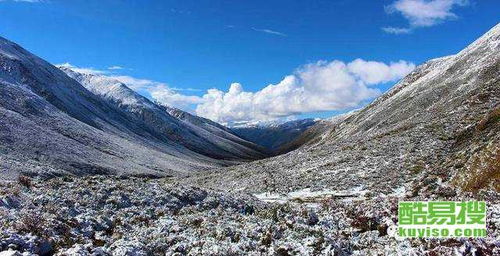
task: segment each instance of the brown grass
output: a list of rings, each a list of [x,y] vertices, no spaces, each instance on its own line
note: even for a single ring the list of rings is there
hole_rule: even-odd
[[[480,121],[476,127],[477,131],[481,131],[491,126],[492,126],[500,121],[500,105],[495,108],[482,119]]]
[[[466,191],[476,192],[482,189],[490,187],[500,193],[500,148],[496,144],[492,144],[487,148],[473,156],[469,164],[466,165],[466,169],[460,173],[454,180],[454,184]]]
[[[19,184],[20,184],[25,187],[29,189],[30,188],[32,187],[32,182],[30,178],[29,177],[20,175],[18,178],[18,180]]]

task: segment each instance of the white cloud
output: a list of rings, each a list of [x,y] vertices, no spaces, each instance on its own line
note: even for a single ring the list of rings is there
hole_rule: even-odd
[[[367,61],[360,59],[356,59],[347,65],[349,71],[367,84],[376,84],[388,82],[397,80],[403,77],[414,69],[415,65],[406,61],[391,62],[389,65],[381,62],[371,61]]]
[[[185,91],[198,92],[203,91],[203,90],[195,88],[188,88],[190,87],[186,88],[172,87],[171,88],[172,90],[177,91]]]
[[[110,70],[120,70],[125,69],[123,67],[115,65],[116,66],[111,66],[106,69]]]
[[[252,26],[252,30],[259,32],[261,32],[274,35],[283,36],[287,36],[287,35],[281,32],[276,31],[268,29],[264,29],[254,28]]]
[[[233,83],[227,92],[216,89],[210,89],[203,97],[203,102],[196,107],[196,114],[223,123],[231,123],[245,121],[268,120],[293,115],[310,112],[347,109],[358,106],[363,102],[378,96],[381,92],[377,89],[369,86],[399,79],[415,68],[414,64],[402,61],[387,64],[379,62],[358,59],[348,63],[337,61],[327,62],[321,61],[303,66],[293,74],[287,76],[277,84],[271,84],[256,92],[245,92],[240,83]]]
[[[145,79],[141,79],[125,75],[113,75],[108,72],[91,68],[76,67],[68,63],[59,65],[82,73],[98,75],[104,75],[122,82],[135,91],[147,93],[157,102],[189,111],[195,109],[196,114],[221,123],[233,123],[271,120],[310,112],[339,110],[357,107],[364,102],[381,94],[380,90],[372,86],[398,80],[415,68],[415,64],[404,61],[387,63],[357,59],[349,63],[335,60],[330,62],[322,61],[306,65],[298,69],[292,74],[287,76],[277,84],[271,84],[256,92],[245,91],[240,83],[233,83],[227,92],[217,89],[210,89],[202,96],[179,94],[180,88],[171,87],[166,83]],[[193,91],[197,89],[184,88],[183,91]]]
[[[150,94],[152,98],[158,102],[169,106],[173,106],[178,108],[187,110],[193,105],[202,103],[204,101],[201,97],[185,95],[178,93],[174,90],[163,84],[161,84],[156,86],[148,88],[147,90]]]
[[[399,28],[391,27],[381,28],[386,32],[396,34],[408,33],[415,28],[433,26],[447,20],[457,18],[456,14],[452,12],[452,9],[457,6],[465,6],[469,4],[468,0],[397,0],[390,5],[385,7],[387,13],[399,13],[409,21],[409,28]]]
[[[141,79],[129,76],[123,75],[109,75],[108,77],[115,79],[125,84],[130,88],[137,91],[140,90],[146,90],[149,88],[155,87],[159,85],[167,85],[163,83],[146,79]]]
[[[383,27],[382,30],[387,33],[394,34],[407,34],[411,32],[411,30],[410,28],[406,28],[390,27]]]

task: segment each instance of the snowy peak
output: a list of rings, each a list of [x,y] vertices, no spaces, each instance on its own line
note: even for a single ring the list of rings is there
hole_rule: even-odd
[[[146,98],[138,94],[123,83],[118,80],[108,76],[85,73],[80,73],[71,69],[71,68],[64,66],[58,66],[58,68],[65,72],[69,76],[79,82],[87,89],[93,93],[113,101],[118,102],[122,104],[134,106],[132,105],[145,105],[153,108],[153,103]]]
[[[162,143],[149,132],[141,123],[131,122],[128,115],[114,105],[100,98],[85,88],[79,83],[54,66],[5,39],[0,38],[0,134],[0,162],[3,170],[7,170],[6,176],[16,175],[21,172],[31,175],[47,176],[65,174],[83,175],[94,174],[119,174],[155,176],[170,175],[180,175],[186,171],[220,165],[217,161],[171,143]]]
[[[499,23],[492,28],[482,36],[476,40],[471,44],[467,47],[458,53],[457,55],[461,55],[472,52],[477,49],[480,48],[484,48],[486,52],[487,51],[493,51],[498,48],[500,33],[500,23]]]

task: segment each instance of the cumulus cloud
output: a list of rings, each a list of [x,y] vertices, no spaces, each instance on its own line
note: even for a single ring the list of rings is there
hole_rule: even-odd
[[[365,101],[380,95],[380,90],[371,86],[399,79],[415,68],[414,64],[404,61],[400,61],[387,64],[380,62],[358,59],[348,63],[340,61],[321,61],[303,66],[290,75],[286,76],[283,80],[276,84],[271,84],[256,92],[246,92],[240,83],[233,83],[227,92],[216,89],[211,89],[203,96],[203,100],[196,108],[196,114],[223,123],[231,123],[245,121],[267,120],[310,112],[322,111],[339,110],[356,107]]]
[[[405,76],[415,68],[415,65],[406,61],[391,62],[389,65],[381,62],[371,61],[367,61],[360,59],[356,59],[348,64],[347,67],[349,71],[360,79],[365,83],[370,85],[388,82],[397,80]]]
[[[357,59],[348,63],[336,60],[330,62],[320,61],[302,66],[292,74],[286,76],[278,83],[268,85],[256,92],[245,91],[242,85],[238,83],[231,84],[228,91],[223,91],[219,89],[210,89],[203,96],[187,95],[180,92],[181,88],[171,87],[165,83],[147,79],[141,79],[125,75],[119,75],[93,68],[80,68],[67,63],[59,65],[81,73],[99,75],[103,75],[121,82],[130,88],[141,93],[146,93],[154,100],[162,104],[175,107],[189,111],[194,109],[196,114],[224,124],[231,124],[245,122],[272,120],[312,112],[338,110],[353,108],[381,94],[376,85],[398,80],[416,68],[414,64],[406,61],[400,61],[387,63]],[[184,91],[197,90],[183,88]]]
[[[407,33],[416,28],[433,26],[447,20],[457,18],[456,14],[452,12],[453,7],[465,6],[469,4],[468,0],[398,0],[385,7],[386,13],[399,13],[409,21],[409,28],[404,28],[388,27],[382,28],[386,33],[400,34]]]
[[[188,88],[172,87],[171,88],[172,90],[177,91],[184,91],[195,92],[199,92],[204,91],[200,89],[187,87]]]
[[[122,75],[108,75],[108,77],[115,79],[125,84],[130,88],[137,91],[137,90],[141,90],[145,89],[146,90],[149,88],[155,87],[161,85],[165,85],[164,83],[151,80],[147,79],[141,79],[130,76]]]
[[[193,105],[201,103],[204,101],[201,97],[195,96],[185,95],[178,93],[173,89],[163,84],[161,84],[147,89],[153,99],[157,100],[156,101],[169,106],[174,106],[181,109],[189,109]]]

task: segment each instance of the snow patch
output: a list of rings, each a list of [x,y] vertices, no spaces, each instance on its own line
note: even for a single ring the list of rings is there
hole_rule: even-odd
[[[347,190],[333,190],[325,189],[321,190],[313,191],[309,188],[302,189],[290,192],[286,194],[282,194],[270,192],[259,193],[253,194],[257,198],[262,201],[272,203],[278,203],[283,204],[287,202],[299,202],[304,203],[308,206],[315,207],[319,206],[319,202],[321,202],[321,200],[333,198],[341,198],[345,201],[356,200],[364,200],[364,195],[369,191],[363,189],[363,186],[357,186]]]

